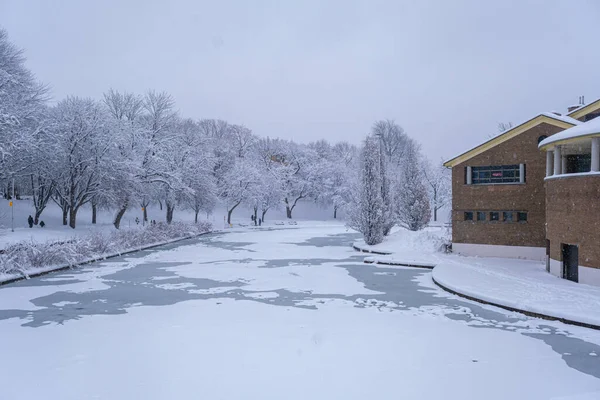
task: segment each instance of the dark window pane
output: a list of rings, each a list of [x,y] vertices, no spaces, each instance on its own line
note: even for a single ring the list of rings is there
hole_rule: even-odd
[[[472,221],[473,219],[473,212],[464,212],[464,220],[467,221]]]
[[[499,212],[490,212],[490,221],[499,221]]]
[[[589,172],[591,169],[591,154],[584,155],[570,155],[566,156],[566,164],[567,168],[565,173],[572,173]]]
[[[517,221],[520,222],[526,222],[527,220],[527,212],[518,212],[517,215]]]
[[[513,220],[513,213],[511,212],[505,212],[507,211],[503,212],[503,221],[506,222],[512,222]]]
[[[478,212],[477,213],[477,221],[484,221],[486,220],[486,216],[485,212],[480,212],[482,211]]]
[[[520,172],[519,165],[505,165],[503,166],[492,166],[472,167],[472,184],[492,184],[515,183],[520,183]]]

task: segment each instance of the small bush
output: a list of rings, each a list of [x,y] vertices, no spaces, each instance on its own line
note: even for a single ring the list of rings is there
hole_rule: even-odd
[[[27,276],[28,273],[33,273],[37,269],[55,266],[74,266],[83,262],[95,259],[177,239],[201,234],[209,231],[213,228],[210,223],[187,224],[175,222],[171,224],[159,223],[150,225],[143,229],[138,229],[95,233],[68,241],[39,243],[32,241],[21,242],[8,246],[0,256],[0,274],[19,275]]]

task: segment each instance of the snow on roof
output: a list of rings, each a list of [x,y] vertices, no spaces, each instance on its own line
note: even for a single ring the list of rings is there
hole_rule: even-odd
[[[565,122],[575,125],[578,125],[583,123],[571,117],[562,115],[558,115],[552,112],[544,112],[540,114],[542,115],[559,120]]]
[[[565,140],[588,136],[593,135],[600,135],[600,118],[596,118],[592,120],[587,122],[586,122],[565,130],[549,137],[540,142],[538,147],[542,148],[550,144]]]

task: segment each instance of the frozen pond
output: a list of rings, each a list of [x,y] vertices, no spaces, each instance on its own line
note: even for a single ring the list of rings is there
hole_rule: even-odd
[[[427,270],[404,268],[383,268],[361,262],[365,256],[353,251],[348,245],[359,236],[336,224],[300,225],[292,227],[253,229],[216,234],[115,259],[82,269],[49,275],[0,287],[0,333],[3,348],[0,369],[4,399],[189,399],[338,399],[459,398],[463,399],[556,398],[600,399],[600,332],[527,317],[457,298],[433,286]]]

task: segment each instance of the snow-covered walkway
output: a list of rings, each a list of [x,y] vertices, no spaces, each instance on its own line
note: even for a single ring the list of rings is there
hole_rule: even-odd
[[[452,291],[490,303],[528,312],[578,323],[600,327],[600,287],[581,284],[558,278],[546,272],[544,264],[539,262],[513,259],[467,257],[448,257],[435,266],[432,276],[436,283]]]
[[[448,290],[477,300],[511,309],[573,323],[600,328],[600,287],[574,283],[554,276],[546,272],[544,263],[539,262],[515,259],[468,257],[446,254],[439,251],[445,234],[443,228],[428,228],[418,233],[400,229],[392,234],[381,244],[369,246],[361,240],[354,241],[353,246],[356,250],[375,253],[365,260],[378,264],[399,265],[413,265],[433,268],[432,277],[435,283]]]

